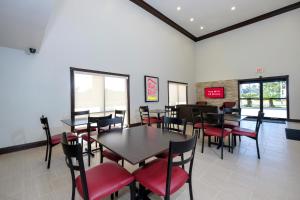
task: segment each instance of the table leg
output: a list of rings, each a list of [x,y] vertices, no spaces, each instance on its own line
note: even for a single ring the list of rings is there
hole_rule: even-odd
[[[161,128],[161,123],[157,123],[157,128]],[[157,113],[158,120],[160,120],[160,113]]]
[[[136,199],[139,200],[150,200],[150,197],[149,199],[148,194],[151,192],[148,190],[146,190],[146,188],[140,184],[139,183],[139,187],[137,191],[137,195]],[[139,167],[143,167],[145,165],[145,161],[144,161],[140,163],[139,162]]]

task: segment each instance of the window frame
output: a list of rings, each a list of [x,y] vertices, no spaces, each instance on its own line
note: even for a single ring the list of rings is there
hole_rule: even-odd
[[[167,88],[168,94],[168,106],[170,106],[170,101],[169,103],[170,98],[170,94],[169,87],[170,83],[173,84],[171,83],[175,84],[179,84],[186,85],[186,104],[188,104],[188,83],[183,82],[173,81],[168,80]]]
[[[130,75],[126,74],[115,73],[102,71],[86,69],[80,68],[70,67],[70,86],[71,112],[71,119],[74,120],[74,116],[72,116],[72,114],[75,110],[75,82],[74,78],[75,72],[85,72],[98,74],[105,75],[116,76],[120,77],[124,77],[128,80],[126,81],[127,89],[127,113],[128,117],[127,122],[130,127]]]

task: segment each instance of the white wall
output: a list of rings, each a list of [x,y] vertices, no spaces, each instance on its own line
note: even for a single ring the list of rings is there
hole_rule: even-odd
[[[62,125],[60,120],[70,116],[70,87],[69,66],[119,73],[130,74],[131,92],[131,123],[138,122],[138,107],[145,104],[144,99],[144,85],[143,81],[144,75],[151,75],[160,77],[160,102],[148,104],[153,108],[161,108],[167,104],[167,80],[187,82],[191,84],[194,83],[195,51],[195,44],[183,35],[130,2],[122,0],[91,0],[87,1],[73,0],[63,0],[58,6],[49,24],[44,41],[39,53],[35,55],[27,55],[22,51],[5,48],[0,48],[0,89],[1,93],[0,104],[0,133],[1,137],[0,148],[15,145],[37,141],[46,139],[39,123],[39,117],[43,114],[48,116],[52,132],[59,132],[68,127]],[[190,101],[194,101],[193,90],[191,87],[190,92]]]
[[[265,71],[261,76],[267,76],[290,75],[290,118],[295,119],[300,119],[300,106],[299,102],[300,96],[299,88],[300,84],[300,9],[292,11],[233,31],[198,42],[196,48],[196,81],[199,82],[236,79],[256,78],[261,74],[256,74],[256,67],[263,67]]]

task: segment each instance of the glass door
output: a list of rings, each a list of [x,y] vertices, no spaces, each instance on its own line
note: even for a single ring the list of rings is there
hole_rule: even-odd
[[[257,114],[260,109],[260,83],[258,82],[250,82],[248,83],[241,83],[240,86],[240,102],[241,114],[247,116],[257,116]]]
[[[287,117],[287,94],[286,85],[287,87],[286,81],[271,81],[269,82],[263,82],[263,112],[265,113],[265,117],[272,118],[279,118],[286,119]]]
[[[259,111],[265,112],[265,118],[278,119],[289,119],[288,90],[288,76],[283,76],[281,77],[271,77],[254,79],[242,80],[239,81],[239,105],[241,109],[241,114],[251,117],[257,117]]]

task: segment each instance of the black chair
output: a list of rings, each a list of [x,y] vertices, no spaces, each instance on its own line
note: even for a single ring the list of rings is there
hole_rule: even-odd
[[[46,145],[46,150],[45,161],[48,161],[47,167],[49,170],[51,163],[52,148],[61,142],[61,134],[59,134],[51,136],[49,125],[47,117],[45,117],[44,115],[40,117],[40,121],[42,125],[46,135],[47,144]],[[72,133],[68,133],[66,136],[68,141],[73,142],[78,142],[78,140],[77,136]]]
[[[224,115],[228,115],[226,114],[233,115],[241,115],[241,109],[239,108],[224,108],[223,111]],[[240,127],[240,122],[230,122],[224,121],[224,128],[227,128],[232,129]],[[233,137],[233,144],[236,145],[236,137]],[[239,136],[239,141],[241,141],[241,136]]]
[[[126,111],[124,110],[115,110],[115,115],[114,116],[115,118],[120,117],[123,119],[123,122],[122,122],[124,126],[124,123]]]
[[[260,154],[258,140],[259,133],[260,127],[262,123],[264,117],[264,113],[260,111],[259,110],[256,123],[255,130],[248,129],[240,127],[235,127],[232,131],[232,137],[239,136],[245,136],[249,138],[254,139],[256,141],[257,155],[258,159],[260,159]],[[233,147],[232,150],[233,152]]]
[[[187,122],[185,119],[173,118],[167,117],[163,117],[163,125],[162,129],[167,130],[171,132],[178,133],[185,135],[186,135],[186,130]],[[167,150],[163,152],[155,156],[158,158],[168,158],[169,154],[169,150]],[[183,154],[174,154],[173,157],[180,156],[181,156],[182,161],[184,159]]]
[[[159,119],[156,117],[150,117],[149,111],[149,107],[147,106],[140,106],[139,109],[141,121],[141,125],[148,124],[146,125],[151,126],[151,124],[156,124],[161,123],[161,119]]]
[[[133,174],[136,180],[143,186],[159,196],[163,196],[165,200],[169,200],[171,195],[174,193],[186,183],[190,184],[189,185],[189,189],[190,199],[193,200],[192,181],[192,173],[195,151],[197,140],[197,136],[195,135],[190,139],[185,141],[179,142],[174,142],[170,141],[169,148],[170,153],[167,159],[157,159],[153,161],[141,168],[135,171]],[[183,154],[191,151],[191,155],[184,160],[180,161],[174,161],[172,155],[177,154]],[[179,166],[187,164],[190,163],[188,172]]]
[[[80,117],[84,117],[88,118],[90,115],[90,111],[88,110],[84,111],[77,111],[71,112],[71,117],[73,118]],[[86,126],[84,127],[85,126],[81,126],[76,128],[75,126],[74,132],[77,133],[78,136],[84,133],[88,133],[86,132],[88,131]],[[96,131],[96,127],[94,127],[93,126],[92,131]]]
[[[218,144],[221,149],[221,159],[223,159],[224,138],[228,137],[229,149],[230,152],[230,136],[231,132],[224,128],[224,113],[218,113],[220,114],[212,113],[201,112],[202,130],[203,135],[202,144],[202,149],[201,151],[203,154],[204,150],[204,146],[205,136],[209,137],[208,138],[208,146],[210,147],[212,142],[211,141],[211,137],[215,137],[218,138]],[[208,125],[204,126],[204,124],[205,123]]]
[[[110,115],[102,117],[88,117],[87,132],[87,133],[81,135],[82,141],[82,145],[84,140],[85,141],[86,141],[88,145],[88,164],[90,167],[90,156],[94,154],[90,153],[92,152],[91,146],[93,142],[94,143],[96,144],[96,149],[93,150],[98,150],[97,147],[97,141],[90,136],[100,134],[106,131],[101,127],[99,125],[99,121],[101,121],[103,119],[111,119],[112,117],[111,113]],[[96,127],[98,128],[95,129],[95,125],[92,124],[96,124]],[[94,130],[97,130],[97,132],[95,131]],[[101,150],[101,147],[100,148]]]
[[[82,148],[80,144],[74,145],[68,145],[66,135],[67,134],[63,133],[62,142],[61,142],[64,153],[66,157],[66,163],[69,168],[71,173],[72,183],[72,200],[76,199],[75,198],[75,188],[76,188],[81,197],[85,200],[89,200],[102,199],[110,195],[112,199],[114,193],[126,186],[130,186],[131,196],[131,200],[135,200],[135,186],[134,177],[126,170],[119,165],[115,163],[104,163],[96,166],[85,171],[84,163],[82,156]],[[79,171],[79,175],[75,178],[75,171]]]
[[[116,131],[122,131],[123,129],[123,121],[124,121],[122,117],[114,117],[116,118],[108,119],[109,118],[99,120],[98,125],[99,128],[107,128],[106,130],[106,134],[110,134],[108,133],[111,132],[111,130]],[[100,145],[100,163],[103,163],[103,158],[106,158],[113,161],[117,163],[120,161],[121,161],[123,167],[124,165],[124,160],[122,157],[115,153],[107,149],[103,149],[103,147],[104,146]],[[111,128],[111,127],[116,124],[120,124],[120,125],[114,128]]]

